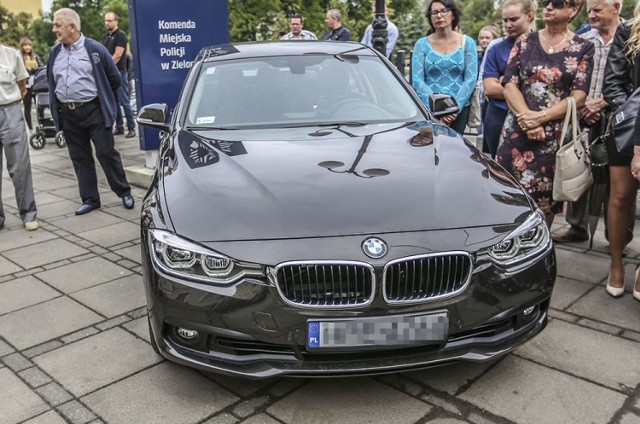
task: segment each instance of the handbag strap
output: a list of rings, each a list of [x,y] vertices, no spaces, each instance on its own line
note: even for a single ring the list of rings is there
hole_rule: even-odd
[[[561,139],[560,137],[561,142],[559,147],[563,146],[565,142],[567,129],[568,129],[568,125],[570,120],[577,120],[575,116],[575,100],[571,95],[566,98],[567,102],[567,107],[564,120],[561,135]],[[572,123],[574,139],[577,135],[575,123]]]

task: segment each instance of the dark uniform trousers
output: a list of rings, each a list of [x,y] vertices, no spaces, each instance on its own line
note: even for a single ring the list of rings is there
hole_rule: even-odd
[[[78,181],[80,195],[83,203],[100,207],[100,198],[97,183],[96,169],[91,144],[92,140],[95,147],[96,156],[105,174],[111,190],[120,197],[129,194],[131,190],[127,181],[120,154],[116,149],[112,129],[106,127],[100,108],[99,100],[96,99],[73,109],[61,105],[59,115],[62,120],[62,126],[69,153]]]

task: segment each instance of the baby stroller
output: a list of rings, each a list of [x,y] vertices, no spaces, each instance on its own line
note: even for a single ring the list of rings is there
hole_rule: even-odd
[[[37,122],[35,129],[35,133],[31,135],[29,142],[32,147],[37,150],[44,148],[46,144],[46,137],[55,137],[55,143],[61,148],[66,146],[64,135],[62,131],[55,132],[55,125],[49,107],[49,88],[47,82],[46,67],[40,67],[34,75],[34,81],[32,87],[32,91],[36,106]]]

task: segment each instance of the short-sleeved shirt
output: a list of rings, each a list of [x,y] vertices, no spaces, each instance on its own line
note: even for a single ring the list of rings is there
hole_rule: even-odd
[[[20,53],[17,49],[0,44],[0,105],[6,105],[21,100],[22,96],[17,82],[27,79],[29,75],[26,69]]]
[[[351,41],[352,39],[351,34],[347,28],[341,26],[341,27],[335,30],[329,31],[322,36],[322,40],[339,41]]]
[[[297,37],[291,32],[290,32],[281,37],[281,40],[317,40],[317,36],[312,32],[306,30],[302,30],[300,35],[301,36]]]
[[[493,78],[500,79],[505,73],[510,53],[515,43],[515,38],[505,37],[488,48],[485,54],[484,65],[482,72],[482,79],[489,78]],[[501,99],[490,99],[490,102],[499,109],[506,111],[508,110],[508,106],[505,100]]]
[[[128,40],[127,36],[125,32],[118,28],[112,33],[108,33],[103,37],[102,44],[106,47],[108,51],[112,56],[115,52],[116,47],[122,47],[126,50]],[[118,70],[122,71],[126,71],[125,56],[124,52],[117,64],[116,62]]]

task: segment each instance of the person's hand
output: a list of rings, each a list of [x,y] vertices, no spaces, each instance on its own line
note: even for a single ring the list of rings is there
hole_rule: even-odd
[[[453,113],[455,114],[451,114],[444,116],[441,120],[445,125],[449,126],[454,122],[457,117],[457,114]]]
[[[606,101],[601,98],[593,99],[587,100],[583,106],[579,110],[581,117],[587,124],[592,125],[599,121],[601,117],[600,113],[607,105]]]
[[[516,114],[518,124],[523,131],[527,132],[542,126],[545,122],[545,113],[541,111],[534,111],[528,110],[517,115]]]
[[[640,152],[636,152],[634,148],[634,155],[632,159],[631,166],[631,173],[634,178],[640,181]]]
[[[533,141],[544,141],[545,139],[545,132],[543,126],[539,126],[533,129],[529,130],[526,131],[526,133],[528,138]]]

